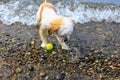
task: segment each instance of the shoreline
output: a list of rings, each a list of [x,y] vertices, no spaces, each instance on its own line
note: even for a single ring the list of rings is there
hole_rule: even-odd
[[[38,32],[38,28],[33,26],[22,25],[21,23],[15,23],[11,25],[6,25],[1,22],[0,23],[0,54],[0,79],[10,80],[8,79],[14,80],[23,79],[21,80],[28,79],[40,79],[57,80],[91,80],[96,79],[96,80],[100,79],[107,80],[111,79],[112,80],[119,79],[120,77],[120,58],[119,60],[120,54],[119,55],[120,49],[120,25],[116,23],[98,22],[91,22],[83,24],[79,24],[79,23],[75,25],[75,29],[72,35],[71,34],[71,39],[66,43],[72,48],[73,48],[71,51],[68,51],[62,50],[60,46],[56,40],[54,36],[50,36],[50,40],[55,46],[53,50],[52,51],[48,51],[44,49],[43,50],[40,46],[41,41]],[[77,48],[77,50],[75,49],[74,48]]]

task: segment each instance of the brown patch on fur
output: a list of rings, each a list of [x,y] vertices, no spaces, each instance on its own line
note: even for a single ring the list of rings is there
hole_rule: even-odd
[[[51,34],[58,31],[60,28],[62,24],[63,26],[63,18],[58,18],[56,19],[52,21],[51,21],[49,30],[48,31],[49,34]]]
[[[56,12],[55,8],[54,7],[51,3],[47,2],[43,2],[45,3],[42,3],[40,7],[41,7],[40,14],[40,21],[42,18],[42,13],[45,7],[46,8],[50,8],[54,10]]]

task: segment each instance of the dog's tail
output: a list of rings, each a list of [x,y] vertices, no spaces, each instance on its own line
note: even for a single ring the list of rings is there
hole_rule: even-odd
[[[45,3],[49,1],[47,0],[44,1]]]

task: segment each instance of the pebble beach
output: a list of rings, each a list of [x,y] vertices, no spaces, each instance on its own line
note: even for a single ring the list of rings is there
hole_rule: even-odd
[[[50,1],[54,4],[57,11],[59,15],[66,16],[71,18],[76,21],[75,22],[74,30],[71,36],[70,35],[70,40],[66,41],[67,45],[69,45],[70,50],[62,50],[60,45],[56,39],[55,35],[50,35],[49,38],[49,42],[53,44],[54,48],[50,50],[49,51],[45,49],[40,47],[41,43],[41,40],[39,34],[39,27],[38,27],[34,25],[36,12],[39,7],[39,4],[43,1],[39,0],[35,0],[31,1],[25,0],[1,0],[0,3],[0,80],[120,80],[120,13],[120,8],[119,4],[114,4],[118,1],[117,0],[112,3],[106,3],[96,2],[98,3],[92,2],[81,2],[78,0],[73,1],[73,0],[66,1],[62,0],[52,0]],[[40,3],[37,4],[36,1]],[[110,0],[105,0],[108,1]]]
[[[75,25],[75,29],[72,35],[70,40],[66,42],[70,47],[72,49],[68,51],[62,50],[54,35],[49,36],[50,43],[51,41],[54,45],[54,49],[50,51],[47,51],[47,50],[40,47],[41,41],[38,32],[38,28],[36,27],[32,27],[25,25],[20,24],[22,23],[15,23],[11,25],[6,25],[1,22],[0,23],[0,74],[0,79],[3,80],[119,80],[120,76],[120,53],[119,55],[120,49],[120,37],[119,39],[120,33],[119,35],[120,29],[120,25],[115,23],[110,23],[102,22],[98,23],[94,22],[90,22],[85,24],[77,24]]]

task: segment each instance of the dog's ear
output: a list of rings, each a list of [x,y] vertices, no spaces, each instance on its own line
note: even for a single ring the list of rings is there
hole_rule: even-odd
[[[52,32],[49,28],[48,33],[49,36],[50,34],[51,36]]]
[[[53,34],[53,33],[58,31],[59,30],[59,26],[54,26],[56,25],[53,26],[52,24],[48,30],[48,34],[50,35]]]
[[[63,18],[58,18],[50,22],[50,26],[48,30],[48,33],[51,34],[58,31],[63,24]]]

